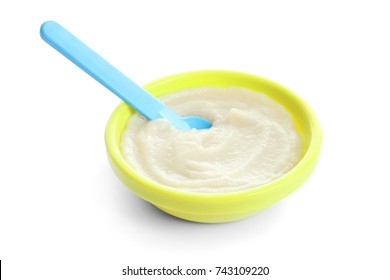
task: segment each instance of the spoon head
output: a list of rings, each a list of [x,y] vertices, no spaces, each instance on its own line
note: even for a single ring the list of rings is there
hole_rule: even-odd
[[[186,117],[182,117],[182,120],[186,122],[191,128],[200,129],[207,129],[211,127],[212,125],[212,123],[208,120],[204,118],[196,116],[184,116]]]
[[[178,129],[183,130],[191,130],[192,128],[199,129],[206,129],[211,127],[212,123],[206,119],[201,117],[195,116],[188,116],[182,117],[178,115],[167,107],[165,107],[160,111],[159,112],[159,116],[162,118],[167,120],[174,126]]]

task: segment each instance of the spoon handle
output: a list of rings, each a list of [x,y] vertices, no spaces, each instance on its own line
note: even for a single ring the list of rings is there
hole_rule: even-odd
[[[129,104],[145,117],[151,120],[164,117],[164,118],[175,119],[185,125],[187,124],[181,121],[179,116],[141,87],[132,81],[81,41],[59,24],[53,21],[47,21],[41,25],[40,34],[42,39],[92,77],[124,101]]]

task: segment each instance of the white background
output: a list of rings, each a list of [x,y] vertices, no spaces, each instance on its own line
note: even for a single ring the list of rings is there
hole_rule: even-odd
[[[0,2],[0,252],[3,279],[131,279],[121,275],[123,268],[145,266],[150,268],[173,267],[213,269],[217,266],[268,266],[271,274],[263,279],[390,279],[389,179],[390,77],[389,10],[385,1],[201,1],[150,1],[15,0]],[[39,26],[46,20],[57,20],[125,73],[141,84],[174,73],[202,69],[229,69],[253,73],[278,81],[302,96],[314,109],[324,130],[324,139],[320,161],[311,178],[297,191],[254,217],[234,223],[209,225],[186,222],[162,213],[127,190],[112,173],[107,161],[103,136],[108,117],[120,100],[39,39]],[[225,279],[211,275],[189,279]],[[248,279],[247,275],[238,277],[230,279]]]

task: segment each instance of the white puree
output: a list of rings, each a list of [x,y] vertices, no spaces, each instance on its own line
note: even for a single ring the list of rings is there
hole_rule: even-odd
[[[137,114],[130,118],[128,125],[122,136],[121,144],[123,153],[129,164],[141,174],[161,184],[186,191],[212,193],[237,191],[252,188],[272,181],[286,173],[296,165],[301,155],[301,138],[295,128],[291,115],[279,104],[262,94],[242,88],[234,88],[198,87],[164,95],[161,100],[180,115],[194,115],[203,117],[212,121],[213,125],[210,129],[185,131],[176,129],[165,120],[160,120],[149,121]]]

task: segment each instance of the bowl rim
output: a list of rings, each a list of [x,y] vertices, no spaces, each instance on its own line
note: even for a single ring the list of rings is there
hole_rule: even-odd
[[[118,122],[124,110],[127,110],[131,116],[135,111],[122,101],[113,111],[107,123],[105,133],[105,141],[108,154],[110,158],[116,166],[120,170],[138,184],[150,190],[163,196],[175,197],[180,199],[193,201],[194,199],[211,200],[214,202],[221,201],[243,199],[261,194],[273,190],[298,177],[303,172],[315,163],[318,157],[322,140],[322,130],[316,117],[313,111],[307,103],[299,96],[291,90],[272,80],[257,75],[231,70],[195,70],[169,75],[151,82],[145,85],[145,89],[151,90],[158,85],[171,82],[178,79],[189,78],[200,75],[229,75],[240,76],[249,79],[260,81],[274,88],[277,88],[294,100],[298,104],[309,124],[311,135],[306,151],[298,163],[288,172],[277,179],[266,184],[255,187],[249,189],[229,192],[213,193],[192,192],[177,189],[167,186],[158,183],[141,175],[131,168],[123,156],[116,139],[116,132],[118,128]]]

